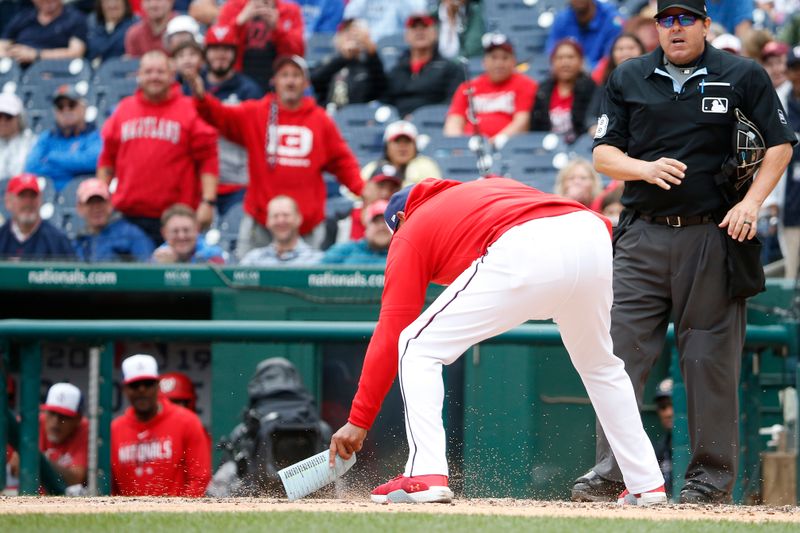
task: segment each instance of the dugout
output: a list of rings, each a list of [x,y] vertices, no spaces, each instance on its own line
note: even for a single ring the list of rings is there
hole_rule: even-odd
[[[153,265],[99,265],[8,263],[0,265],[0,319],[131,319],[245,321],[375,321],[383,285],[383,271],[373,268],[304,268],[273,270],[198,265],[178,268]],[[481,344],[445,371],[447,396],[445,415],[453,486],[471,496],[566,498],[573,479],[590,467],[594,457],[594,415],[586,395],[562,345],[552,331],[522,342]],[[141,351],[156,354],[163,371],[187,371],[199,388],[201,414],[215,441],[235,427],[246,401],[246,385],[257,363],[268,356],[285,356],[297,365],[307,387],[316,396],[324,417],[336,429],[346,418],[368,339],[332,335],[330,339],[282,342],[189,342],[158,339],[117,344],[102,356],[113,359],[112,409],[118,412],[123,406],[116,375],[122,357]],[[758,455],[767,439],[757,435],[757,429],[780,421],[776,390],[796,381],[796,330],[794,284],[771,280],[768,292],[752,301],[749,322],[754,325],[792,324],[792,336],[778,348],[763,335],[749,344],[743,367],[749,370],[743,380],[743,454],[737,499],[743,501],[758,487]],[[393,476],[405,463],[405,439],[400,398],[395,384],[360,458],[354,481],[367,487]],[[88,344],[68,340],[42,342],[40,399],[52,381],[66,378],[85,389]],[[652,373],[645,398],[652,398],[653,385],[670,373],[669,356]],[[659,432],[652,402],[645,402],[644,420],[653,437]],[[21,357],[14,341],[8,350],[10,371],[19,378]],[[436,286],[428,293],[431,300],[441,290]],[[676,447],[681,447],[680,432],[676,431]]]

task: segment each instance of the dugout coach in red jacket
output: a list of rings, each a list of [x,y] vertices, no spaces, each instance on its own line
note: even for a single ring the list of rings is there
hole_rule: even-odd
[[[183,96],[180,87],[175,81],[175,72],[165,53],[151,50],[142,57],[138,74],[139,88],[135,94],[122,100],[102,129],[103,148],[98,161],[97,177],[108,184],[115,175],[119,181],[111,200],[115,207],[130,221],[141,227],[155,243],[162,243],[160,217],[167,208],[179,202],[188,205],[197,210],[198,221],[204,228],[211,224],[217,195],[218,165],[217,133],[198,116],[190,98]]]
[[[364,184],[361,178],[358,163],[332,119],[316,104],[314,98],[302,96],[309,83],[308,69],[304,60],[298,56],[282,56],[275,60],[273,82],[276,91],[259,100],[246,101],[237,106],[226,106],[205,91],[201,79],[197,76],[186,79],[195,96],[195,104],[200,115],[228,139],[247,148],[250,179],[244,201],[245,217],[242,222],[237,243],[237,256],[242,257],[249,249],[267,246],[272,240],[266,227],[267,205],[271,199],[279,195],[289,196],[297,202],[303,219],[299,234],[310,244],[317,248],[324,238],[324,228],[326,189],[322,173],[326,171],[332,174],[353,193],[360,195]]]
[[[393,195],[384,216],[394,235],[389,249],[379,321],[370,342],[347,424],[333,435],[330,447],[332,461],[336,453],[345,458],[359,450],[397,373],[404,405],[409,454],[404,474],[373,490],[372,501],[450,502],[442,411],[444,396],[441,365],[453,363],[469,347],[530,320],[553,319],[619,461],[630,497],[621,499],[642,504],[666,503],[661,473],[651,444],[643,429],[633,389],[621,360],[613,355],[609,331],[611,302],[612,252],[609,221],[576,202],[539,191],[508,178],[493,178],[465,183],[428,179]],[[432,282],[448,287],[421,315],[427,287]]]

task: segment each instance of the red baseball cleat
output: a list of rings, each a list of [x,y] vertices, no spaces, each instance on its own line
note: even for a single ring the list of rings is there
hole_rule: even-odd
[[[633,505],[642,506],[661,505],[667,503],[667,499],[664,485],[663,485],[655,489],[639,494],[632,494],[626,489],[619,495],[617,502],[620,505]]]
[[[441,475],[428,475],[408,477],[400,475],[388,482],[379,486],[372,491],[371,496],[372,501],[378,503],[447,503],[451,501],[454,493],[448,488],[448,477]]]

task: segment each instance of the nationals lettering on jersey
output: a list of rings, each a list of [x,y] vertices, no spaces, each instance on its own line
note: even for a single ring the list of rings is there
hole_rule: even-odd
[[[181,134],[181,126],[179,122],[168,119],[151,116],[138,117],[125,121],[121,124],[121,142],[126,142],[135,139],[151,139],[162,140],[177,144],[180,142]]]
[[[131,463],[138,463],[162,460],[171,460],[173,456],[173,445],[171,435],[167,437],[152,441],[124,445],[119,448],[117,454],[117,458],[120,464]]]

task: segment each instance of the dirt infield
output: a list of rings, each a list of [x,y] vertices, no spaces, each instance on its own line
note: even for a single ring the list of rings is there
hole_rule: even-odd
[[[785,522],[800,524],[800,507],[712,506],[688,505],[671,505],[655,508],[622,508],[612,504],[582,504],[561,502],[503,499],[460,499],[451,504],[412,505],[406,504],[374,504],[365,499],[331,500],[305,500],[291,503],[285,500],[240,498],[232,499],[128,498],[116,497],[88,498],[38,497],[0,497],[0,514],[63,513],[177,512],[273,512],[294,511],[352,513],[408,513],[475,514],[538,517],[582,517],[644,519],[655,520],[725,520],[754,523]]]

